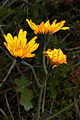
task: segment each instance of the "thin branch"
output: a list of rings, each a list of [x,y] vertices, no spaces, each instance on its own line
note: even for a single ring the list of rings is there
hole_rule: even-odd
[[[68,48],[70,49],[66,48],[65,50],[68,51],[79,50],[80,48],[80,47],[76,47],[74,48]]]
[[[2,83],[0,83],[0,88],[7,79],[10,74],[16,63],[16,59],[15,58],[9,70],[8,71],[7,75],[5,77],[2,81]]]
[[[50,110],[49,114],[50,113],[51,115],[52,111],[54,102],[52,100]]]
[[[7,98],[6,94],[5,92],[5,97],[7,106],[12,119],[13,120],[14,120],[14,118],[11,111]]]
[[[29,2],[25,0],[22,0],[25,2],[32,7],[32,4]]]
[[[20,120],[21,120],[20,108],[19,103],[19,97],[17,93],[17,99],[18,107],[19,119]]]
[[[75,105],[75,106],[79,119],[80,120],[80,112],[77,102],[76,97],[74,97]]]
[[[80,62],[78,63],[73,65],[72,68],[76,68],[74,67],[80,66]]]
[[[8,1],[9,0],[5,0],[7,1],[4,1],[3,5],[0,7],[4,7]]]
[[[35,71],[33,67],[28,63],[24,61],[20,62],[30,67],[33,73],[37,84],[40,89],[41,85],[38,79]]]
[[[72,32],[72,31],[68,33],[61,41],[62,44],[68,37],[69,37]]]
[[[16,86],[6,89],[5,89],[1,91],[0,90],[0,94],[2,94],[9,91],[14,90],[14,89],[24,87],[25,84],[21,84],[23,85]],[[26,87],[30,85],[31,84],[33,83],[31,82],[29,82],[26,86]]]
[[[75,102],[74,102],[70,104],[69,105],[58,112],[51,116],[46,118],[45,120],[50,120],[56,117],[60,114],[66,111],[67,110],[68,110],[75,105]],[[78,103],[79,101],[80,103],[80,99],[79,99],[75,101]]]
[[[4,118],[8,118],[8,117],[4,111],[0,108],[0,112],[6,117]]]

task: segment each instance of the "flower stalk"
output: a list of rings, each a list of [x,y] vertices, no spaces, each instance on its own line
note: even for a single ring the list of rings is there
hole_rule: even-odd
[[[35,71],[33,67],[28,63],[24,61],[20,62],[30,67],[33,73],[38,87],[41,88],[41,85],[38,79]]]

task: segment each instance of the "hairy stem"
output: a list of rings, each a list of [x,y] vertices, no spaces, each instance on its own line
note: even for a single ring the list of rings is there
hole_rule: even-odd
[[[35,71],[33,67],[28,63],[24,61],[22,61],[22,63],[30,67],[33,73],[38,87],[39,87],[40,89],[41,85],[38,79]]]
[[[43,93],[44,91],[43,95],[42,108],[42,114],[44,112],[45,100],[46,93],[46,89],[47,81],[45,83]],[[43,55],[43,66],[46,78],[48,74],[48,71],[46,65],[46,59],[44,53]],[[47,37],[49,36],[44,36],[45,41],[43,50],[44,52],[46,49],[47,42],[46,41],[48,41]]]
[[[44,82],[42,87],[41,88],[39,97],[38,106],[37,115],[37,119],[35,120],[39,120],[40,119],[40,115],[41,105],[42,96],[45,84],[47,81],[49,77],[49,74],[46,78],[46,80]]]

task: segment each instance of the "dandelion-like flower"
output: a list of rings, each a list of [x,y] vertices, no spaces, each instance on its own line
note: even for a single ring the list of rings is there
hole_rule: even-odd
[[[53,67],[59,65],[60,64],[64,64],[62,63],[67,64],[67,60],[66,62],[67,57],[62,51],[61,49],[53,49],[55,50],[48,49],[48,50],[43,52],[44,55],[48,57],[50,61],[53,65]]]
[[[12,55],[16,57],[27,58],[33,57],[36,55],[31,53],[36,50],[38,48],[39,44],[37,43],[35,43],[35,41],[37,38],[37,36],[36,36],[33,38],[27,43],[27,37],[26,39],[27,31],[23,31],[21,28],[18,34],[18,36],[11,37],[13,36],[9,33],[6,35],[4,35],[6,42],[4,42],[4,44],[8,50]]]
[[[65,22],[65,20],[61,21],[57,23],[55,22],[58,20],[54,20],[51,25],[49,21],[49,20],[44,23],[43,21],[39,24],[41,25],[37,25],[31,20],[26,19],[27,22],[31,28],[32,29],[33,29],[35,34],[41,33],[42,34],[52,34],[60,30],[66,30],[70,28],[68,27],[63,27]]]

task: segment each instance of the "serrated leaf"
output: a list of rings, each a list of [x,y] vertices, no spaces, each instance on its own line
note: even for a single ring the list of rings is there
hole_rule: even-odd
[[[25,89],[24,87],[23,93],[21,95],[20,99],[20,103],[23,107],[24,105],[24,108],[26,111],[30,110],[33,106],[31,101],[33,97],[32,91],[27,88]]]
[[[17,92],[21,92],[22,93],[25,87],[28,86],[29,82],[29,79],[28,81],[26,77],[22,77],[19,79],[15,79],[14,82],[18,85],[16,86],[20,86],[16,88]]]
[[[16,91],[21,93],[20,98],[20,103],[24,108],[26,111],[30,110],[33,106],[31,101],[33,97],[33,95],[32,91],[28,88],[27,88],[30,82],[29,83],[29,79],[28,81],[25,77],[21,77],[20,79],[16,79],[14,80],[17,85],[18,86],[20,86],[16,88]]]

